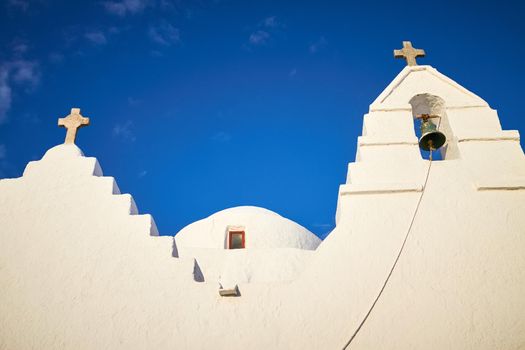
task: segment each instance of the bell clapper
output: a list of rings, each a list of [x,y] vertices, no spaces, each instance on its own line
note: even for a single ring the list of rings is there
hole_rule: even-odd
[[[428,140],[429,156],[429,160],[432,161],[433,152],[435,149],[433,147],[433,142],[430,138],[430,140]]]

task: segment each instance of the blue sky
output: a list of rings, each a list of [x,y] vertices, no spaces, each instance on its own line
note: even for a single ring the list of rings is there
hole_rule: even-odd
[[[0,9],[0,177],[20,177],[27,162],[38,159],[51,147],[63,142],[65,131],[56,126],[57,118],[67,115],[71,107],[81,107],[83,115],[91,118],[91,125],[79,131],[77,142],[86,155],[98,157],[105,174],[116,178],[122,192],[132,193],[141,212],[153,215],[162,234],[174,234],[186,225],[222,209],[239,205],[254,205],[268,208],[300,223],[323,238],[333,228],[338,188],[345,180],[348,162],[354,161],[357,139],[362,129],[362,117],[375,98],[404,66],[404,62],[393,58],[392,50],[401,47],[402,40],[411,40],[415,47],[425,49],[428,55],[418,62],[431,65],[486,100],[499,113],[503,128],[525,131],[523,108],[525,39],[524,6],[517,1],[451,1],[429,2],[377,1],[225,1],[116,0],[100,1],[2,0]]]

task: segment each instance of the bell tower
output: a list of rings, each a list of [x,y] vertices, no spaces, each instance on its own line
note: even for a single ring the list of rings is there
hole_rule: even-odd
[[[525,187],[525,158],[519,142],[520,138],[517,130],[502,130],[497,113],[484,100],[428,65],[417,65],[415,58],[424,56],[424,51],[414,49],[410,44],[402,50],[395,50],[395,57],[407,58],[407,65],[376,99],[370,106],[368,113],[364,115],[362,136],[359,137],[355,162],[349,164],[346,183],[340,186],[336,218],[337,224],[345,220],[349,201],[357,195],[373,195],[389,193],[410,193],[422,191],[429,161],[424,157],[429,135],[434,148],[442,153],[442,161],[434,163],[433,168],[447,168],[448,176],[466,176],[465,181],[476,190],[499,189],[519,189]],[[422,136],[419,140],[414,130],[422,122]]]

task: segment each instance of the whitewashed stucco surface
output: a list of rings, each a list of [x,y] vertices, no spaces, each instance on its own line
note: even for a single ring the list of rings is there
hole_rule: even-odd
[[[95,159],[83,157],[75,146],[60,146],[51,150],[41,161],[29,164],[22,178],[0,180],[0,349],[341,349],[359,325],[381,288],[400,249],[421,194],[421,204],[402,255],[379,301],[349,348],[358,349],[525,349],[525,159],[517,131],[502,131],[495,111],[479,98],[428,66],[406,67],[372,105],[364,120],[363,135],[358,141],[358,154],[338,195],[337,227],[312,254],[311,261],[294,281],[239,284],[240,298],[220,298],[216,283],[198,282],[194,280],[195,260],[173,257],[173,238],[158,236],[151,216],[139,214],[130,195],[121,195],[112,177],[104,177]],[[410,99],[419,94],[432,94],[446,101],[442,127],[449,140],[444,160],[432,163],[426,188],[422,191],[429,162],[420,156],[414,131]]]
[[[185,227],[175,235],[179,250],[187,247],[225,249],[228,227],[244,227],[246,234],[245,243],[246,249],[257,248],[293,248],[315,250],[321,242],[319,238],[302,226],[274,212],[264,208],[249,206],[241,206],[223,210],[201,220],[195,222]]]
[[[175,239],[178,256],[185,258],[195,258],[197,266],[202,274],[202,280],[210,283],[215,281],[225,289],[233,288],[240,283],[250,283],[288,281],[295,279],[309,263],[314,255],[312,251],[316,249],[321,242],[319,238],[302,226],[267,209],[250,206],[242,206],[223,210],[187,226],[175,235]],[[229,227],[245,230],[245,249],[235,250],[226,249]]]

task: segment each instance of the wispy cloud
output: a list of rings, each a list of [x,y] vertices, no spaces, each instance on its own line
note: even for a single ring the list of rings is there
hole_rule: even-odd
[[[141,171],[137,174],[138,178],[142,178],[146,176],[148,172],[147,170],[143,170]]]
[[[158,2],[158,6],[162,11],[166,11],[170,10],[171,11],[175,11],[180,10],[180,6],[182,1],[178,0],[159,0]]]
[[[134,133],[134,123],[130,120],[128,120],[121,124],[116,124],[113,129],[113,135],[116,137],[120,138],[125,141],[135,142],[136,138],[136,137]]]
[[[136,106],[141,104],[142,102],[142,100],[131,97],[129,97],[128,96],[127,101],[130,106]]]
[[[151,40],[156,43],[165,46],[171,46],[180,42],[180,33],[179,29],[175,27],[166,21],[162,21],[157,25],[152,25],[149,29],[148,34]]]
[[[19,84],[28,84],[32,87],[36,87],[40,82],[40,78],[41,76],[38,62],[33,61],[23,60],[16,60],[11,62],[7,65],[11,67],[12,77],[13,81]]]
[[[29,50],[29,46],[26,43],[22,42],[18,42],[13,45],[12,50],[14,54],[14,55],[18,56],[22,55],[28,51]]]
[[[31,92],[39,85],[41,78],[41,67],[39,62],[35,60],[30,60],[25,58],[26,54],[30,50],[30,46],[27,41],[19,37],[15,37],[9,46],[9,54],[10,58],[6,58],[3,54],[3,59],[0,59],[0,124],[5,123],[8,119],[8,114],[12,106],[13,96],[18,94],[19,90],[27,92]],[[22,7],[29,6],[25,1],[8,1],[9,5]]]
[[[122,0],[120,1],[107,1],[102,3],[106,11],[111,14],[123,17],[129,14],[136,14],[142,12],[148,4],[148,0]]]
[[[157,50],[151,50],[150,53],[151,56],[157,58],[164,57],[164,55],[161,51]]]
[[[297,74],[297,69],[295,68],[293,68],[288,74],[289,77],[292,78],[296,76]]]
[[[103,45],[107,43],[107,39],[105,34],[101,31],[97,30],[98,31],[90,31],[84,34],[85,38],[89,40],[92,43],[96,45]]]
[[[7,113],[11,107],[12,99],[12,90],[10,86],[8,81],[9,73],[6,68],[0,68],[0,124],[4,123],[7,119]]]
[[[262,22],[261,26],[268,28],[284,28],[285,26],[282,22],[278,21],[276,16],[272,16],[265,18]]]
[[[266,45],[273,35],[281,29],[285,27],[284,24],[277,20],[277,16],[269,16],[260,21],[256,28],[258,28],[251,33],[248,40],[250,45],[255,46]]]
[[[318,52],[322,49],[327,45],[327,43],[326,39],[322,36],[314,42],[309,45],[309,52],[312,54],[314,54]]]
[[[269,33],[263,30],[257,30],[257,31],[251,34],[249,38],[249,40],[250,44],[255,45],[262,45],[266,43],[270,37]]]
[[[107,32],[112,35],[119,34],[123,31],[128,29],[129,28],[125,28],[114,26],[112,26],[107,29]]]
[[[23,11],[25,11],[28,9],[29,5],[29,0],[8,0],[8,5],[14,8],[17,8]]]
[[[25,112],[27,113],[20,114],[18,117],[20,121],[24,124],[29,125],[34,124],[32,125],[39,124],[42,122],[42,121],[38,114],[37,114],[33,112]]]
[[[11,107],[12,101],[13,85],[24,86],[33,89],[39,84],[41,76],[39,66],[37,62],[20,59],[16,59],[14,60],[8,61],[0,65],[0,124],[1,124],[7,121],[8,112]]]
[[[114,37],[129,29],[129,27],[125,26],[108,26],[110,27],[96,28],[92,28],[86,31],[83,36],[86,39],[94,45],[99,46],[106,45]]]
[[[62,63],[64,59],[64,55],[58,52],[53,52],[48,55],[48,58],[50,62],[55,64]]]
[[[212,141],[219,142],[226,142],[230,141],[232,137],[230,134],[223,131],[218,131],[220,132],[215,133],[211,138]]]

